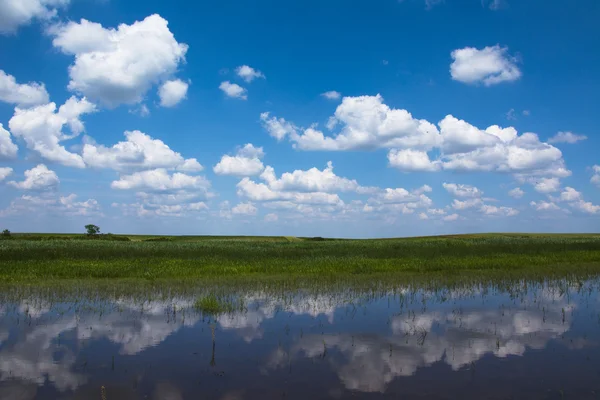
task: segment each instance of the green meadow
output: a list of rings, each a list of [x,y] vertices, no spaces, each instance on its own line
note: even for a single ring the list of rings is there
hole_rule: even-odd
[[[583,275],[600,273],[600,234],[485,234],[389,239],[358,240],[287,237],[150,236],[98,235],[93,238],[85,235],[59,235],[14,234],[0,241],[0,281],[4,283],[41,283],[72,280],[84,281],[105,280],[179,280],[189,282],[206,282],[211,280],[296,279],[312,278],[323,279],[378,277],[384,279],[395,277],[439,277],[443,278],[479,276],[484,277],[529,277],[559,276],[573,274]]]

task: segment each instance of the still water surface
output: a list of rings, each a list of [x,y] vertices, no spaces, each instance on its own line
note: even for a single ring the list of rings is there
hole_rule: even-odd
[[[397,287],[384,292],[290,293],[279,295],[261,291],[242,291],[234,297],[245,305],[239,311],[218,315],[204,315],[194,308],[195,296],[164,296],[158,301],[122,296],[82,298],[72,302],[51,302],[33,294],[17,300],[5,300],[0,307],[0,399],[32,400],[37,399],[174,399],[383,399],[600,399],[600,285],[596,279],[575,284],[563,282],[543,283],[520,282],[508,290],[482,286],[429,290]]]

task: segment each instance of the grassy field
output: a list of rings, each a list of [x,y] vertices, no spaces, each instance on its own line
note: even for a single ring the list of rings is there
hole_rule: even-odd
[[[400,275],[411,276],[444,276],[469,275],[506,276],[555,275],[577,273],[593,274],[600,273],[600,235],[550,235],[502,234],[464,235],[398,239],[342,240],[316,238],[180,236],[176,237],[131,236],[104,237],[100,239],[87,239],[82,235],[36,235],[16,234],[7,240],[0,240],[0,281],[6,283],[29,283],[66,280],[121,279],[167,280],[172,279],[195,281],[226,278],[259,279],[270,277],[317,277],[321,278]]]

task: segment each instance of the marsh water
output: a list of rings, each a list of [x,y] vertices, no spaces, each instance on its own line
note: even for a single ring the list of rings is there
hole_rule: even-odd
[[[600,283],[595,279],[582,281],[516,282],[501,287],[477,284],[429,288],[399,285],[376,290],[293,290],[274,293],[261,289],[239,290],[227,298],[237,306],[225,313],[207,313],[195,306],[199,293],[174,294],[158,293],[147,298],[120,294],[77,296],[67,301],[33,291],[3,299],[0,310],[0,398],[21,400],[46,399],[220,399],[374,399],[385,398],[420,399],[600,399]]]

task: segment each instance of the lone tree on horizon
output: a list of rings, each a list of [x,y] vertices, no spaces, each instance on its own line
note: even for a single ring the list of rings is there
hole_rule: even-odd
[[[100,232],[100,227],[97,226],[92,224],[87,224],[89,225],[85,225],[85,228],[88,236],[95,236],[99,234]]]
[[[11,236],[11,232],[7,229],[6,229],[2,231],[2,235],[5,237],[9,237]]]

